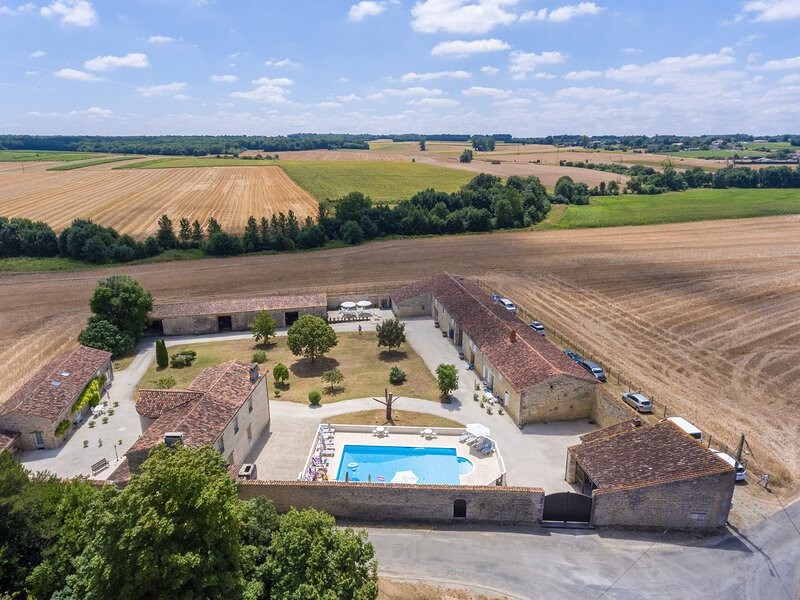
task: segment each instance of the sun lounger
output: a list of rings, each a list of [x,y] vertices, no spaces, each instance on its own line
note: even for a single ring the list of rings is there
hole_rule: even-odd
[[[482,437],[474,437],[473,439],[467,442],[467,444],[476,447],[484,442],[486,438]]]
[[[480,451],[485,455],[491,454],[494,449],[494,445],[491,441],[490,443],[483,447]]]
[[[474,445],[473,448],[479,451],[483,451],[483,449],[492,444],[491,440],[487,439],[488,438],[483,438],[483,440],[479,443]]]
[[[463,443],[467,442],[470,438],[475,436],[472,436],[469,432],[465,432],[460,436],[459,440],[462,444]]]

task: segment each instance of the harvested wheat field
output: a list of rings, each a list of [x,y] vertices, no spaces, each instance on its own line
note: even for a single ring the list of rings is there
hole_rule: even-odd
[[[84,217],[140,238],[155,232],[158,217],[166,212],[175,223],[182,217],[203,222],[213,215],[227,231],[241,232],[249,215],[260,217],[292,209],[300,219],[316,214],[318,201],[297,185],[279,167],[245,168],[207,168],[108,170],[86,168],[64,172],[0,173],[0,215],[23,217],[45,221],[57,231],[69,225],[74,218]]]
[[[800,475],[800,378],[800,216],[781,217],[588,230],[524,232],[389,241],[318,252],[129,266],[122,268],[51,274],[0,275],[0,342],[3,364],[0,398],[5,398],[30,370],[49,355],[49,347],[75,334],[87,311],[87,302],[96,280],[115,272],[131,275],[152,291],[157,301],[235,296],[326,288],[331,291],[370,289],[390,290],[399,284],[444,270],[491,281],[549,326],[557,328],[614,370],[620,370],[669,407],[732,446],[745,431],[759,462],[785,466],[795,475]]]

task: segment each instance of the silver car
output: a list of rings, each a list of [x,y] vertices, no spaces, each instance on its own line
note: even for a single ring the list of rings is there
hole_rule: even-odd
[[[649,398],[642,394],[638,393],[626,393],[622,395],[622,399],[631,406],[641,413],[652,413],[652,404]]]

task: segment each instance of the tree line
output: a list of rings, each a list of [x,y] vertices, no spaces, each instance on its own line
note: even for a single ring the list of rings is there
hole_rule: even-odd
[[[360,192],[353,192],[335,202],[326,200],[319,203],[317,216],[299,220],[292,210],[258,218],[249,216],[242,236],[226,232],[213,216],[203,223],[182,218],[176,223],[166,214],[159,219],[156,234],[140,241],[87,219],[77,219],[57,236],[46,223],[17,218],[0,218],[0,257],[25,256],[57,256],[98,264],[145,259],[173,249],[198,249],[209,256],[228,256],[257,251],[286,251],[317,248],[332,242],[353,245],[381,237],[490,231],[494,229],[527,227],[545,218],[551,206],[550,196],[537,177],[511,176],[505,183],[497,176],[479,174],[457,192],[449,193],[428,189],[394,205],[375,204]]]

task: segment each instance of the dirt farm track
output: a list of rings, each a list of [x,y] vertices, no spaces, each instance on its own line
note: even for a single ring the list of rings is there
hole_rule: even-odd
[[[641,227],[539,232],[522,232],[381,242],[331,251],[132,266],[122,268],[46,274],[0,274],[0,400],[5,399],[34,366],[71,342],[87,315],[87,302],[96,280],[113,272],[134,276],[161,301],[260,294],[302,289],[355,290],[368,288],[388,290],[401,283],[444,270],[493,282],[520,304],[607,363],[647,386],[645,390],[728,443],[735,443],[741,430],[746,433],[759,461],[776,461],[800,476],[800,281],[800,216]]]

